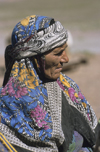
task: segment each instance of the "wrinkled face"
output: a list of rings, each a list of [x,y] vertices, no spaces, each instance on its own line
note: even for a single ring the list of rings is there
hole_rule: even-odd
[[[54,49],[45,55],[45,67],[44,71],[45,77],[49,79],[56,80],[60,75],[60,73],[62,69],[63,63],[67,63],[69,60],[67,55],[66,54],[65,50],[67,46],[66,42],[65,44],[61,46]]]

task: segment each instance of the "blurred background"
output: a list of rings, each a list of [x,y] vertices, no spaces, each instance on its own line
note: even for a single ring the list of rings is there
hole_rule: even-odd
[[[52,17],[56,20],[60,21],[64,27],[68,30],[69,36],[68,44],[69,46],[67,52],[69,56],[69,63],[64,65],[64,67],[63,72],[70,77],[79,85],[81,90],[93,108],[96,113],[98,120],[100,117],[100,65],[99,67],[100,61],[100,0],[61,0],[49,0],[51,1],[43,0],[0,0],[0,88],[2,85],[5,70],[4,59],[4,55],[5,47],[12,42],[10,41],[11,37],[11,34],[14,27],[18,22],[27,16],[36,14],[37,15],[42,15]]]

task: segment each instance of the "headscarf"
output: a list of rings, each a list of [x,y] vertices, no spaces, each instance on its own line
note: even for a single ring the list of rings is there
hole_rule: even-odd
[[[18,23],[15,27],[12,34],[12,46],[14,46],[14,48],[9,52],[10,56],[14,57],[15,59],[19,59],[32,56],[39,54],[41,54],[50,50],[63,44],[67,41],[67,36],[68,38],[67,32],[64,28],[59,21],[56,21],[55,23],[54,19],[48,17],[42,16],[30,16]]]
[[[42,79],[40,78],[42,73],[40,67],[37,57],[47,51],[60,46],[64,44],[67,40],[67,33],[63,26],[58,21],[54,21],[54,19],[44,16],[39,16],[33,15],[26,18],[17,24],[14,29],[12,35],[12,45],[7,47],[5,54],[6,64],[6,70],[4,82],[3,86],[0,92],[0,106],[1,122],[9,127],[10,129],[15,131],[17,136],[22,139],[24,136],[24,141],[27,141],[30,145],[35,146],[44,146],[48,145],[53,148],[62,144],[64,140],[64,135],[61,128],[61,90],[65,93],[68,100],[69,100],[69,104],[73,105],[77,109],[83,114],[90,126],[90,128],[94,130],[96,123],[95,115],[92,109],[89,104],[81,93],[77,85],[71,79],[61,73],[60,76],[57,80],[57,82],[52,82],[44,83]],[[53,95],[54,91],[56,93]],[[55,111],[52,109],[55,108]]]

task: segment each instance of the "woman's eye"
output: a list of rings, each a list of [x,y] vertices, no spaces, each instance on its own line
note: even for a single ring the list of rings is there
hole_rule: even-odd
[[[62,50],[62,51],[54,55],[58,56],[62,55],[62,54],[64,50]]]

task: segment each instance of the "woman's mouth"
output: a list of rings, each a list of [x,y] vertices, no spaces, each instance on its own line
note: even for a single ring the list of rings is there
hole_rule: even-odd
[[[57,71],[61,71],[62,69],[62,67],[57,67],[56,69]]]

